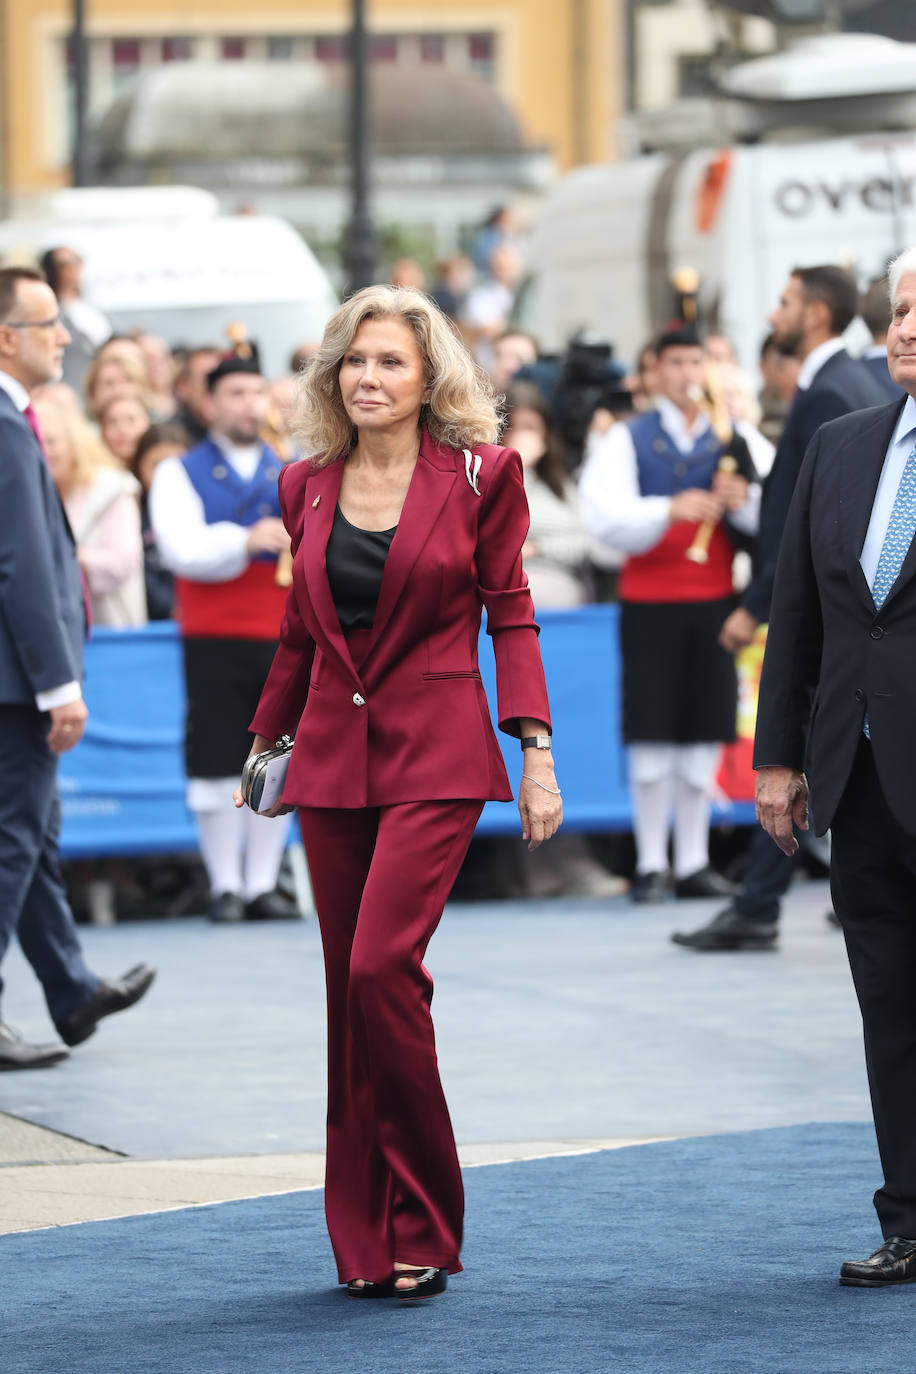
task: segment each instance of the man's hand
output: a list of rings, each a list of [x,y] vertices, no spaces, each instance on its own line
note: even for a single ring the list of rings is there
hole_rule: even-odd
[[[793,833],[793,822],[802,830],[808,830],[808,785],[804,774],[783,766],[767,766],[757,769],[756,796],[756,813],[759,822],[786,856],[793,856],[798,850],[798,843]]]
[[[721,519],[724,509],[724,504],[721,498],[708,490],[689,488],[672,498],[669,510],[669,518],[671,522],[684,521],[695,523],[711,522],[716,523]]]
[[[722,625],[718,639],[720,646],[731,654],[735,654],[752,643],[756,631],[759,623],[754,616],[742,607],[738,607],[730,614]]]
[[[49,747],[55,752],[62,753],[71,750],[82,738],[89,713],[84,701],[80,699],[74,702],[50,709],[51,727],[48,736]]]
[[[259,553],[279,554],[289,549],[290,545],[289,537],[281,519],[274,517],[264,517],[250,527],[246,542],[247,552],[251,555]]]
[[[712,491],[723,503],[726,510],[730,512],[734,512],[742,508],[748,499],[749,485],[747,479],[734,472],[717,471],[713,477]]]

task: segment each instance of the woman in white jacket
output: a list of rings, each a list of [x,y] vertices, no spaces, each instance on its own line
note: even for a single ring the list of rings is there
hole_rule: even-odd
[[[139,507],[140,486],[136,479],[118,463],[76,408],[38,399],[35,404],[48,464],[71,524],[77,546],[77,553],[88,587],[94,624],[120,628],[145,624],[147,620]]]

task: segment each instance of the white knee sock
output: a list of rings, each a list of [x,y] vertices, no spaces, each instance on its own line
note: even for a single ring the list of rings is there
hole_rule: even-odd
[[[672,801],[674,762],[674,747],[663,744],[633,744],[629,752],[630,779],[634,834],[637,854],[637,873],[665,872],[668,867],[668,841]]]
[[[244,895],[247,902],[275,889],[289,832],[290,818],[285,816],[270,819],[258,816],[247,808],[243,808],[246,846],[245,862]]]
[[[676,878],[684,878],[706,867],[709,861],[709,829],[712,782],[720,750],[720,745],[704,743],[678,747],[676,765],[674,844],[674,872]]]
[[[207,872],[212,894],[217,895],[228,892],[241,896],[243,892],[242,857],[244,842],[244,824],[242,811],[236,809],[232,799],[232,792],[237,783],[236,779],[195,779],[189,781],[188,796],[189,806],[194,810],[202,858]]]

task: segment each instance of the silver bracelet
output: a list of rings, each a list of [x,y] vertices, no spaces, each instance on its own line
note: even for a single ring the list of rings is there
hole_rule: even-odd
[[[559,788],[553,789],[534,778],[530,775],[524,773],[521,775],[522,779],[526,779],[532,782],[543,790],[555,796],[561,796],[562,794]]]

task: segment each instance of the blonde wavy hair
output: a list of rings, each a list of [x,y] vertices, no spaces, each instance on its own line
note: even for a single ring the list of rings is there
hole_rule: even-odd
[[[131,391],[138,395],[149,411],[152,403],[148,373],[141,361],[130,352],[116,350],[115,345],[120,339],[102,346],[90,363],[84,378],[84,390],[87,412],[92,419],[98,419],[99,403],[95,394],[98,376],[102,369],[110,364],[118,366],[122,371],[123,380],[119,387],[119,391]]]
[[[311,449],[314,464],[322,467],[345,457],[355,442],[356,430],[344,408],[338,377],[341,363],[359,327],[367,320],[400,320],[414,332],[429,385],[429,394],[420,416],[435,442],[458,449],[497,441],[500,425],[498,399],[486,374],[476,364],[442,312],[428,296],[414,288],[375,284],[354,294],[329,319],[320,346],[301,374],[293,432]]]
[[[123,466],[110,451],[98,435],[93,427],[77,407],[38,396],[35,401],[35,409],[40,423],[48,418],[56,418],[64,431],[70,450],[73,465],[68,486],[73,489],[89,485],[99,470],[106,468],[123,470]]]

